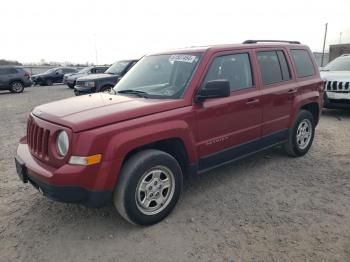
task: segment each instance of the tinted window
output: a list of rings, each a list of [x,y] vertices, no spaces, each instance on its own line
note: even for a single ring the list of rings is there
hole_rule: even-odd
[[[107,68],[99,67],[100,68],[95,68],[95,73],[104,73],[105,72]]]
[[[67,69],[63,69],[63,73],[69,73],[76,72],[76,70],[75,69],[65,68]]]
[[[243,54],[238,54],[222,56],[215,58],[210,67],[203,83],[204,84],[209,81],[223,79],[229,80],[230,86],[231,91],[233,91],[251,87],[253,86],[251,67],[248,53],[247,55],[246,53]]]
[[[290,73],[286,59],[284,53],[281,51],[262,51],[257,53],[257,58],[259,63],[263,84],[266,85],[284,81],[291,79]]]
[[[14,74],[18,73],[17,69],[13,68],[1,68],[0,70],[0,74]]]
[[[305,50],[291,50],[292,57],[296,68],[297,74],[297,75],[299,78],[303,77],[312,76],[314,73],[314,69],[313,64],[309,55],[307,51]]]
[[[282,76],[283,80],[290,80],[291,78],[290,71],[287,63],[286,58],[283,51],[277,51],[278,58],[279,60],[282,73]]]

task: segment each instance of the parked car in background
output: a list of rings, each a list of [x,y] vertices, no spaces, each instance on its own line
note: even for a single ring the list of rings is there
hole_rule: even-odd
[[[75,95],[79,95],[92,93],[99,92],[106,92],[115,86],[115,85],[121,78],[127,72],[136,64],[138,60],[122,60],[124,61],[119,61],[115,63],[110,67],[102,74],[95,74],[83,77],[77,79],[76,84],[74,91]]]
[[[337,58],[332,61],[322,69],[321,73],[321,77],[326,81],[325,86],[324,107],[332,109],[339,108],[350,108],[350,54],[345,54]]]
[[[35,75],[34,74],[31,78],[34,84],[45,85],[50,86],[54,83],[62,83],[64,75],[70,73],[76,73],[79,71],[78,70],[74,68],[64,67],[60,67],[58,68],[54,68],[50,69],[44,73]]]
[[[257,152],[281,145],[288,156],[299,157],[305,155],[311,147],[322,108],[324,82],[321,78],[312,54],[308,47],[297,42],[262,43],[250,40],[242,44],[213,46],[183,49],[144,56],[117,84],[110,93],[99,93],[57,101],[36,107],[30,114],[27,126],[27,136],[20,139],[15,159],[18,176],[25,183],[29,182],[47,197],[64,202],[75,202],[97,207],[112,201],[122,217],[135,224],[148,225],[161,221],[173,210],[181,194],[184,176],[194,175],[245,157]]]
[[[23,92],[24,88],[32,85],[32,82],[30,78],[30,74],[23,69],[22,67],[16,66],[0,66],[0,90],[8,90],[12,92],[13,93],[19,93]]]
[[[63,78],[63,84],[65,84],[70,88],[74,88],[77,79],[81,77],[90,75],[91,74],[100,74],[105,72],[109,67],[110,66],[90,66],[92,67],[87,67],[80,70],[79,72],[75,73],[65,74]]]

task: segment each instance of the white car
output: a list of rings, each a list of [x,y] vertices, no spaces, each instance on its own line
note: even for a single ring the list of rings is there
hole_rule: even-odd
[[[325,66],[321,71],[321,77],[326,81],[325,88],[324,107],[329,108],[350,108],[350,54],[345,54],[335,59]]]

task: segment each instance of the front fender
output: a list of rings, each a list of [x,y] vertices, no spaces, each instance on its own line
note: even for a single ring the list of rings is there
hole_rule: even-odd
[[[127,154],[133,150],[142,146],[166,139],[175,138],[179,138],[183,143],[187,152],[188,157],[190,163],[195,161],[197,159],[197,155],[195,149],[195,141],[192,133],[189,127],[185,121],[179,120],[173,120],[161,123],[155,124],[148,126],[142,126],[121,132],[116,134],[110,141],[105,154],[106,159],[124,159]]]

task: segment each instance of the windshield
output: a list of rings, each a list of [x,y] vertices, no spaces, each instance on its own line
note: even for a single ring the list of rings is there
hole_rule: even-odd
[[[161,55],[147,56],[141,59],[117,84],[114,89],[117,92],[123,93],[135,91],[146,93],[150,98],[180,98],[186,89],[188,84],[200,58],[200,54],[179,54],[173,55]]]
[[[350,56],[342,56],[344,57],[339,57],[334,60],[327,65],[326,65],[322,71],[350,71]]]
[[[105,71],[105,73],[112,74],[117,74],[117,75],[122,73],[128,65],[130,63],[127,61],[120,61],[115,63]]]
[[[53,68],[48,70],[47,69],[46,73],[51,73],[55,71],[56,69],[57,68]]]
[[[84,74],[89,72],[91,69],[91,67],[87,67],[82,69],[77,73],[81,74]]]

